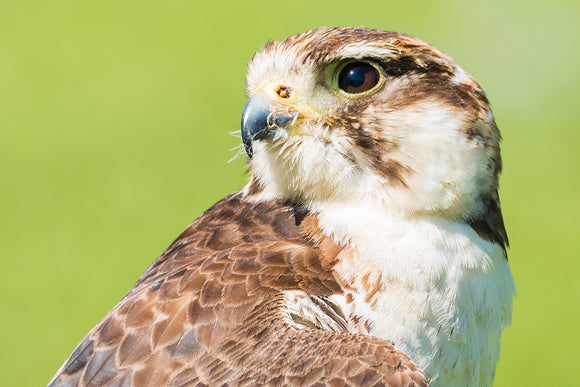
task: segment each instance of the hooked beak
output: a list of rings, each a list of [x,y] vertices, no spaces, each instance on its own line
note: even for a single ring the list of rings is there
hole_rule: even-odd
[[[253,155],[252,143],[255,141],[270,138],[278,128],[285,128],[292,124],[299,116],[299,112],[288,107],[282,105],[272,100],[269,95],[264,92],[258,92],[251,97],[247,102],[242,113],[241,124],[241,131],[244,147],[250,159]]]

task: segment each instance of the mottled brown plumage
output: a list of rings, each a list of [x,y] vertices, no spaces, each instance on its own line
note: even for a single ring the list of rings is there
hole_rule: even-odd
[[[302,385],[356,386],[367,385],[418,386],[426,384],[425,377],[413,361],[390,342],[370,336],[343,332],[330,332],[312,328],[298,330],[290,323],[292,316],[283,314],[281,291],[299,289],[320,300],[342,291],[329,266],[325,266],[341,248],[316,239],[309,228],[315,221],[310,214],[302,221],[296,217],[296,208],[276,202],[253,204],[244,200],[241,193],[235,193],[216,204],[186,229],[143,275],[135,286],[77,347],[49,386],[212,385]],[[320,255],[328,255],[327,260],[318,259]]]

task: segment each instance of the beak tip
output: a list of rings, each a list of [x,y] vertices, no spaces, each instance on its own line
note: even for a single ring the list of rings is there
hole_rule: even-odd
[[[249,159],[251,159],[253,155],[253,153],[252,144],[244,141],[244,148],[247,155]]]
[[[252,146],[252,142],[258,139],[266,133],[268,128],[268,124],[267,120],[270,113],[270,98],[264,93],[257,93],[248,100],[244,108],[241,119],[241,131],[244,147],[250,159],[253,155]]]
[[[252,143],[257,140],[268,138],[277,128],[284,128],[293,122],[297,115],[296,112],[281,112],[272,111],[272,106],[276,105],[266,93],[259,92],[250,97],[244,108],[241,119],[241,131],[244,147],[250,159],[253,155]]]

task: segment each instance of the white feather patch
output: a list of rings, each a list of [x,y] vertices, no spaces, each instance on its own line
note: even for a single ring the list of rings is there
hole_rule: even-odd
[[[501,330],[511,322],[512,299],[515,293],[513,279],[502,248],[481,238],[467,225],[432,216],[408,218],[390,215],[374,204],[360,203],[356,205],[320,208],[319,224],[323,231],[339,243],[348,243],[357,253],[344,255],[334,271],[355,288],[353,303],[347,303],[345,294],[330,298],[343,308],[345,315],[356,316],[370,322],[371,334],[390,340],[414,358],[432,380],[434,386],[464,386],[467,379],[472,386],[490,386],[499,356]],[[365,285],[374,280],[381,289],[370,297]]]

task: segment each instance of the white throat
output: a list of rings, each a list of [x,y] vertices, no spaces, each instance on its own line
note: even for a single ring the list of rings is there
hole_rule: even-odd
[[[369,333],[392,341],[417,361],[435,386],[489,386],[493,380],[496,365],[499,359],[501,330],[511,322],[512,299],[515,292],[513,279],[502,248],[481,238],[466,224],[444,219],[434,215],[407,217],[389,214],[375,204],[362,202],[348,205],[322,205],[315,209],[319,214],[319,227],[336,242],[353,248],[341,256],[335,270],[339,277],[355,289],[331,298],[343,308],[346,315],[364,322]]]

